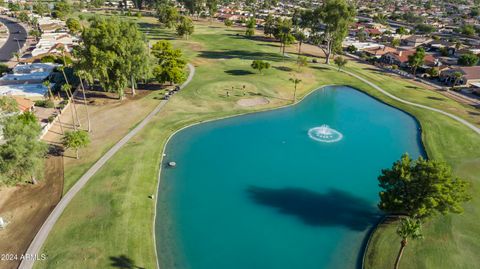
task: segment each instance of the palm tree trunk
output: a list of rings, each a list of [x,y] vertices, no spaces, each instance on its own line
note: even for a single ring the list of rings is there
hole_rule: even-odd
[[[296,96],[297,86],[295,83],[294,90],[293,103],[297,102],[296,101]]]
[[[63,136],[64,132],[63,125],[61,121],[61,109],[58,109],[59,113],[58,116],[58,120],[62,134]]]
[[[75,101],[73,94],[74,93],[70,90],[69,90],[70,92],[70,96],[72,100],[73,110],[74,108],[76,118],[78,123],[78,127],[81,127],[81,122],[80,122],[76,106]]]
[[[298,57],[302,56],[301,55],[301,49],[302,43],[300,40],[298,48]]]
[[[79,159],[79,149],[76,149],[76,159]]]
[[[405,248],[407,244],[408,243],[406,238],[404,238],[401,242],[401,247],[398,254],[395,262],[394,269],[398,269],[399,267],[399,263],[403,254]]]
[[[78,114],[76,107],[74,98],[72,93],[71,90],[67,90],[67,97],[69,94],[68,92],[70,92],[69,100],[70,99],[71,99],[73,107],[73,109],[75,113],[75,115],[71,117],[76,117],[78,123],[78,127],[81,127],[81,124],[79,119]],[[65,80],[67,84],[71,85],[68,80],[65,71],[64,73],[64,69],[62,69],[62,72]],[[73,124],[74,125],[76,126],[77,123],[76,123],[74,119]],[[75,129],[76,131],[76,128]]]
[[[83,81],[80,77],[80,82],[82,89],[84,104],[84,105],[86,109],[88,126],[87,131],[90,132],[91,132],[91,124],[89,116],[88,106],[86,100],[85,89],[83,83]]]

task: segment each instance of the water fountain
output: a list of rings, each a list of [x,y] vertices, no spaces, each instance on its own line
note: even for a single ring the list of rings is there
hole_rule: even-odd
[[[341,133],[336,130],[331,128],[327,125],[321,125],[320,127],[316,127],[309,129],[308,133],[309,137],[317,141],[328,143],[336,142],[340,141],[343,137]]]

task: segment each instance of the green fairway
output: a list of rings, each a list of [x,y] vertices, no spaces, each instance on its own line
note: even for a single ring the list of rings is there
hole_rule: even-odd
[[[381,100],[398,107],[416,116],[422,126],[424,143],[430,157],[445,160],[454,167],[455,173],[471,181],[476,194],[480,180],[480,137],[466,127],[447,117],[434,112],[406,106],[384,96],[366,84],[343,73],[314,64],[299,70],[293,59],[281,57],[277,43],[247,39],[242,36],[244,30],[239,28],[226,28],[221,24],[197,23],[195,32],[189,40],[177,39],[171,31],[161,29],[152,18],[135,19],[154,42],[158,38],[172,39],[174,46],[182,49],[189,61],[196,66],[196,74],[190,85],[173,97],[151,123],[114,156],[71,202],[49,236],[43,250],[48,256],[47,261],[37,261],[35,268],[108,268],[111,263],[118,263],[129,258],[135,267],[156,268],[156,257],[153,240],[154,201],[147,196],[156,192],[162,150],[168,137],[179,128],[201,121],[279,107],[290,104],[293,93],[293,85],[288,78],[296,77],[302,80],[298,87],[298,93],[300,97],[321,86],[335,84],[354,86]],[[480,217],[480,203],[477,198],[468,204],[464,215],[437,219],[425,227],[425,239],[408,245],[401,268],[471,268],[480,263],[480,227],[476,222]],[[368,70],[366,65],[349,63],[347,69],[370,79],[386,90],[404,99],[440,108],[478,124],[478,112],[452,101],[437,93],[420,89],[405,81]],[[367,257],[367,268],[390,268],[399,246],[399,240],[394,234],[394,226],[388,226],[375,233]],[[271,102],[267,105],[252,107],[242,107],[236,103],[239,99],[264,96]],[[272,68],[259,74],[249,66],[254,59],[266,60],[272,64]],[[70,177],[78,178],[83,172],[78,168]]]

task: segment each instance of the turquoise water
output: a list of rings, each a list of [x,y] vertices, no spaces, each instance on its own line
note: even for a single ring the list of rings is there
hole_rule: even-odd
[[[327,87],[313,93],[296,106],[201,124],[184,130],[173,136],[166,148],[157,206],[156,235],[160,268],[227,269],[288,269],[359,268],[364,242],[369,231],[381,214],[376,208],[378,197],[377,177],[381,169],[388,167],[405,152],[417,158],[422,152],[417,123],[412,117],[349,87]],[[343,134],[343,139],[334,143],[323,143],[308,137],[308,129],[326,124]],[[166,168],[168,161],[177,161],[177,168]]]

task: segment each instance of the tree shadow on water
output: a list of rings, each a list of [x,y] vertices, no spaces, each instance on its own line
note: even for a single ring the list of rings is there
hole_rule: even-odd
[[[254,186],[249,186],[247,191],[252,200],[257,203],[266,206],[277,208],[280,213],[297,217],[305,224],[311,226],[343,226],[349,229],[357,231],[364,231],[376,223],[381,216],[379,212],[371,203],[366,200],[340,190],[332,189],[325,193],[319,193],[301,188],[291,188],[273,189]]]
[[[132,269],[145,269],[145,268],[135,265],[134,261],[125,255],[121,254],[123,255],[115,256],[110,256],[109,258],[111,262],[110,266],[117,268]]]

